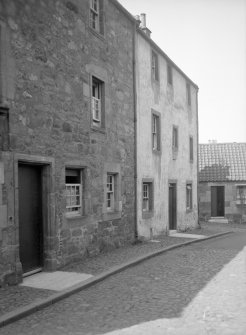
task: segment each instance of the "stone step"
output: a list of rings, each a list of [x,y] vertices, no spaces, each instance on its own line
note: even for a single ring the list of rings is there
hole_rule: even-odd
[[[207,221],[210,223],[221,223],[228,224],[228,219],[224,217],[212,217]]]

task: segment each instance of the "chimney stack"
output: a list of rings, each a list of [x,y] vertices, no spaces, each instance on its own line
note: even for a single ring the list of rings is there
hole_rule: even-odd
[[[149,38],[150,38],[151,34],[151,32],[146,26],[146,15],[145,13],[141,13],[140,16],[141,24],[140,22],[140,27]]]

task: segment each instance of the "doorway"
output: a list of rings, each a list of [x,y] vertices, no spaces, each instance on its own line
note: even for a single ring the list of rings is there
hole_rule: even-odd
[[[176,197],[176,183],[169,183],[169,229],[172,230],[176,230],[177,226],[177,202]]]
[[[225,205],[224,200],[224,186],[211,186],[211,216],[214,217],[224,217],[224,209]]]
[[[19,195],[19,234],[20,256],[20,261],[22,265],[23,272],[26,273],[41,268],[43,265],[43,230],[42,195],[42,165],[31,165],[22,163],[18,165]]]

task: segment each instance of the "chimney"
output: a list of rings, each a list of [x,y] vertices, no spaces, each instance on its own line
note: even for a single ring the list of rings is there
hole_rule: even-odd
[[[147,14],[143,13],[141,15],[140,13],[140,18],[141,24],[140,22],[140,27],[149,38],[150,38],[151,34],[151,32],[146,26],[146,15]]]
[[[136,15],[135,18],[137,26],[138,27],[140,27],[141,22],[140,17],[140,15]]]

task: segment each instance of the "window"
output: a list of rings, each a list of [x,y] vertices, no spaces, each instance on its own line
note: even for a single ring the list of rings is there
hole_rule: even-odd
[[[107,174],[107,194],[106,198],[107,206],[106,204],[107,210],[112,211],[114,210],[115,196],[115,175],[113,174]]]
[[[155,151],[160,151],[160,116],[155,113],[152,112],[152,149]]]
[[[191,103],[191,93],[190,84],[188,83],[186,83],[186,89],[187,99],[187,103],[190,107]]]
[[[189,149],[190,157],[190,161],[193,162],[193,138],[191,135],[189,138]]]
[[[143,183],[143,211],[149,211],[150,209],[150,187],[149,183]]]
[[[168,64],[167,67],[167,80],[168,84],[172,86],[173,84],[172,68],[169,64]]]
[[[158,62],[158,58],[157,54],[153,51],[152,52],[152,78],[157,81],[159,80],[159,75]]]
[[[192,184],[187,184],[186,187],[186,209],[188,210],[192,210]]]
[[[142,217],[145,218],[149,218],[153,216],[153,203],[154,205],[153,198],[153,179],[149,178],[145,178],[147,179],[143,179],[142,190]]]
[[[92,77],[92,103],[91,101],[92,107],[92,117],[93,125],[97,127],[101,127],[102,125],[102,117],[104,96],[103,95],[103,82],[98,79],[94,77]]]
[[[103,17],[102,13],[103,13],[102,7],[103,5],[103,1],[101,0],[90,0],[90,27],[97,32],[101,34],[103,34]]]
[[[172,142],[172,146],[174,150],[177,150],[178,148],[178,128],[175,126],[173,126],[173,131]]]
[[[238,205],[245,205],[246,203],[246,185],[237,185],[237,189],[236,202]]]
[[[66,193],[66,210],[68,214],[81,214],[82,208],[82,192],[81,173],[82,171],[78,169],[66,169],[65,173]]]

